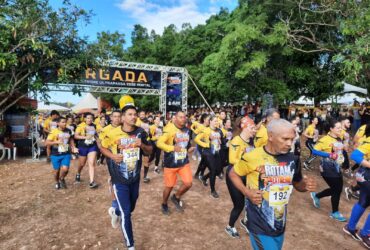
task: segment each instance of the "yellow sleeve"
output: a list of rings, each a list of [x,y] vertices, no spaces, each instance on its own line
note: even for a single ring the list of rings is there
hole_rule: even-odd
[[[56,130],[51,131],[47,137],[47,140],[51,141],[55,141],[56,139],[56,133],[54,132]]]
[[[161,149],[166,152],[173,152],[174,150],[174,146],[172,145],[168,145],[167,142],[170,138],[171,136],[169,132],[165,132],[158,138],[157,143],[157,147]]]
[[[112,139],[108,136],[104,136],[103,138],[98,137],[100,138],[98,139],[101,139],[101,143],[102,147],[109,149],[113,143],[112,144]],[[103,134],[105,135],[105,133],[101,133]]]
[[[204,148],[209,148],[209,145],[205,142],[202,141],[202,139],[205,139],[206,133],[202,132],[200,133],[195,137],[194,142],[200,146]]]
[[[49,129],[49,128],[51,120],[50,119],[46,119],[44,123],[44,129],[50,130]]]
[[[233,141],[235,140],[231,140],[229,148],[229,162],[231,165],[235,165],[240,159],[238,159],[240,154],[241,147],[242,146],[237,143]]]
[[[80,134],[78,135],[84,136],[85,135],[85,131],[84,127],[80,126],[79,125],[76,129],[75,134]]]
[[[314,149],[320,151],[325,151],[325,143],[326,145],[325,141],[325,137],[322,138],[315,144]]]
[[[236,173],[240,176],[244,176],[248,175],[249,171],[248,162],[248,153],[244,153],[241,158],[241,160],[236,163],[233,167],[235,172]]]
[[[193,122],[190,127],[191,130],[195,133],[197,125],[195,122]]]
[[[358,147],[358,148],[356,149],[360,151],[366,155],[370,153],[370,144],[368,140],[366,140],[363,144]]]
[[[149,133],[150,131],[151,139],[152,141],[156,141],[158,139],[155,135],[156,130],[156,126],[155,125],[151,125],[153,126],[150,126]]]
[[[355,137],[356,136],[359,137],[363,137],[365,133],[366,125],[364,125],[360,127],[356,133]]]
[[[204,128],[204,126],[202,125],[198,125],[200,126],[197,126],[194,132],[194,133],[198,135],[200,133],[201,133]]]
[[[261,136],[256,135],[254,143],[256,148],[265,146],[266,145],[266,141],[268,140],[266,140],[264,135],[260,135],[263,133],[258,134]]]
[[[309,134],[307,135],[312,136],[314,135],[314,130],[312,126],[308,126],[305,131],[305,134]]]

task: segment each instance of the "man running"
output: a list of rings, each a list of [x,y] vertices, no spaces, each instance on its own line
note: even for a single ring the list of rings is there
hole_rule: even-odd
[[[266,146],[258,148],[248,153],[243,154],[241,159],[230,171],[229,176],[236,187],[247,197],[246,201],[247,217],[247,227],[250,233],[250,238],[253,249],[264,249],[273,250],[282,249],[283,245],[288,203],[293,187],[300,192],[313,191],[316,187],[316,183],[313,178],[307,177],[302,177],[301,169],[297,158],[290,152],[294,139],[296,135],[294,126],[286,120],[281,119],[271,120],[267,127],[268,137]],[[240,177],[247,176],[247,185],[246,187]]]
[[[127,247],[130,250],[134,250],[134,241],[131,218],[131,214],[134,210],[139,194],[140,174],[142,158],[143,154],[149,155],[152,150],[152,146],[147,140],[148,135],[146,133],[143,129],[136,126],[137,112],[135,106],[129,105],[122,108],[122,126],[110,131],[102,141],[102,146],[101,150],[104,155],[111,159],[108,163],[108,167],[113,185],[113,189],[117,200],[122,218],[121,226]]]
[[[110,124],[103,128],[102,132],[100,133],[99,138],[98,144],[100,151],[101,149],[101,142],[115,129],[121,126],[121,111],[119,110],[115,110],[111,112],[110,118],[111,124]],[[111,217],[111,223],[113,228],[117,228],[119,224],[121,218],[121,214],[120,212],[118,203],[113,191],[113,188],[112,183],[110,178],[108,182],[110,186],[109,190],[112,197],[112,202],[111,206],[108,210],[108,213]],[[108,157],[107,159],[107,164],[109,167],[109,163],[110,159]]]
[[[52,110],[49,117],[45,120],[43,130],[45,134],[46,139],[47,137],[52,130],[57,128],[57,119],[58,119],[60,115],[58,111],[54,110]],[[51,154],[51,150],[50,146],[46,146],[47,160],[49,163]]]
[[[46,145],[51,147],[51,160],[54,171],[54,177],[56,182],[55,187],[57,189],[63,188],[67,188],[65,180],[69,170],[71,159],[71,152],[75,153],[77,150],[74,143],[71,130],[66,127],[66,121],[67,121],[65,117],[58,117],[57,120],[57,128],[52,130],[49,134],[46,141]]]
[[[183,204],[180,198],[192,187],[192,174],[189,162],[188,153],[191,153],[195,149],[190,147],[190,130],[185,127],[187,118],[183,111],[179,111],[175,113],[175,117],[172,125],[168,125],[164,128],[163,135],[158,138],[157,147],[164,151],[164,181],[165,187],[163,192],[162,213],[166,215],[169,215],[168,199],[173,188],[176,184],[177,178],[177,173],[181,178],[182,184],[176,193],[172,195],[171,200],[175,205],[178,211],[183,212]]]

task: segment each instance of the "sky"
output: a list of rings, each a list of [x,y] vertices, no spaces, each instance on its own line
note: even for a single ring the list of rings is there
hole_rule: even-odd
[[[89,41],[95,41],[98,32],[107,31],[113,32],[117,31],[124,34],[126,42],[125,47],[131,46],[131,33],[135,24],[140,24],[148,29],[148,31],[155,30],[157,34],[162,34],[164,27],[174,23],[179,30],[183,23],[189,23],[194,27],[199,24],[204,24],[207,19],[212,15],[218,13],[221,7],[227,8],[231,11],[238,5],[238,0],[71,0],[72,3],[86,10],[92,10],[93,14],[90,24],[82,23],[78,23],[78,29],[81,36],[87,36]],[[82,98],[77,95],[61,92],[50,92],[51,102],[64,102],[67,100],[75,104]],[[50,0],[51,6],[56,9],[61,6],[62,0]]]

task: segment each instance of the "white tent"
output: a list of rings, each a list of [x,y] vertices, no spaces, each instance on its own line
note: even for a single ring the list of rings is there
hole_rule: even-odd
[[[342,93],[346,93],[353,92],[361,93],[367,95],[368,93],[367,89],[366,89],[359,87],[343,82],[344,86],[344,89]]]
[[[37,106],[37,110],[39,111],[48,112],[53,110],[60,111],[69,111],[70,109],[59,105],[53,104],[47,104],[44,102],[38,102]]]
[[[333,96],[333,97],[328,99],[325,101],[321,102],[321,104],[325,104],[332,103],[332,98],[333,98],[333,101],[339,104],[353,104],[355,99],[360,103],[368,101],[364,98],[360,97],[354,93],[347,93],[342,96],[338,96],[337,99]]]
[[[293,101],[292,104],[305,105],[313,105],[314,103],[313,99],[303,96],[301,96],[297,101]]]
[[[84,109],[98,109],[98,101],[91,93],[87,93],[86,96],[81,99],[79,103],[72,107],[72,110],[75,112]]]

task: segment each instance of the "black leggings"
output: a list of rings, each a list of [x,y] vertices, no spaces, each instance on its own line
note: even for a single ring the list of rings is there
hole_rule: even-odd
[[[344,149],[343,151],[344,161],[341,167],[346,170],[349,169],[349,159],[348,154]]]
[[[197,170],[195,174],[195,176],[201,175],[202,177],[204,174],[204,172],[206,168],[206,157],[203,153],[202,151],[201,156],[201,161],[199,163]]]
[[[229,166],[226,175],[226,182],[227,186],[231,199],[233,203],[233,207],[230,213],[229,221],[229,225],[230,227],[234,227],[235,223],[239,217],[245,207],[245,197],[235,186],[229,177],[229,168],[232,169]],[[246,183],[246,179],[245,177],[241,177],[242,180],[245,185]]]
[[[205,155],[204,153],[205,163],[207,167],[208,167],[209,171],[204,177],[204,180],[210,179],[210,185],[211,191],[215,191],[215,186],[216,176],[220,174],[221,170],[221,158],[219,153],[214,154],[214,155],[210,153],[206,153]],[[202,155],[202,159],[203,161],[203,157]]]
[[[155,157],[155,166],[158,166],[160,159],[161,154],[161,150],[153,143],[153,151],[151,155],[150,156],[149,162],[152,162]]]
[[[309,164],[318,157],[312,154],[313,148],[315,144],[313,141],[313,139],[307,139],[305,145],[306,143],[306,147],[310,150],[310,155],[308,159],[307,158],[305,162],[308,164]]]
[[[326,177],[322,176],[325,181],[329,186],[329,188],[324,190],[317,194],[316,193],[316,197],[320,199],[324,197],[331,196],[332,211],[333,213],[338,211],[339,204],[340,200],[340,196],[342,191],[343,185],[343,177]]]

